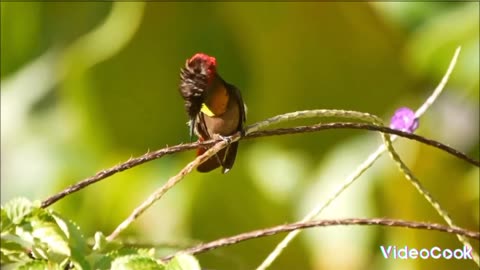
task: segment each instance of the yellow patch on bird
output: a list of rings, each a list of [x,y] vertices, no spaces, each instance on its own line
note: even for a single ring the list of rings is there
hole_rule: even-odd
[[[228,104],[229,100],[229,94],[226,88],[222,85],[218,85],[218,86],[211,90],[201,107],[201,112],[210,117],[217,117],[222,115],[227,109]]]
[[[211,117],[215,116],[215,114],[209,109],[205,103],[202,103],[201,109],[201,113],[202,112],[208,116]]]

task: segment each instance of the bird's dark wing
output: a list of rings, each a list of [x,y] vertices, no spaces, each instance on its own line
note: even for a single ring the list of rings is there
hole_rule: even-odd
[[[239,89],[233,85],[223,81],[227,88],[228,89],[234,93],[238,98],[239,100],[239,109],[241,117],[241,119],[240,119],[237,131],[243,131],[244,126],[246,121],[246,113],[245,104],[243,98]]]

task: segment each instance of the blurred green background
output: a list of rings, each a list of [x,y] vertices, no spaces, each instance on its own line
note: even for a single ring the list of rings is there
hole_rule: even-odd
[[[298,110],[328,108],[363,111],[379,115],[387,121],[399,106],[419,107],[440,81],[457,46],[462,46],[461,55],[444,93],[420,121],[419,134],[443,142],[479,159],[479,3],[220,3],[129,3],[125,2],[29,3],[1,2],[1,203],[18,196],[42,200],[66,187],[101,170],[153,150],[189,141],[183,102],[178,92],[179,72],[186,59],[199,51],[215,56],[222,76],[240,88],[248,108],[248,124],[279,114]],[[382,142],[377,134],[360,131],[332,130],[316,133],[241,141],[235,167],[225,176],[218,170],[208,174],[193,173],[171,191],[121,236],[143,242],[183,247],[255,229],[296,221],[322,200]],[[386,260],[382,256],[379,245],[419,248],[461,248],[454,235],[434,232],[374,227],[330,227],[306,231],[288,247],[270,269],[475,269],[474,262],[453,260]],[[168,156],[118,174],[63,199],[51,207],[79,224],[87,236],[99,231],[109,234],[141,201],[194,158],[194,151]],[[388,157],[384,156],[346,192],[322,214],[323,218],[350,217],[385,217],[444,223],[434,210],[403,177]],[[412,141],[400,140],[395,144],[406,163],[460,226],[476,230],[479,226],[479,169],[443,152]],[[246,242],[199,255],[200,264],[207,269],[254,269],[285,235],[280,235]]]

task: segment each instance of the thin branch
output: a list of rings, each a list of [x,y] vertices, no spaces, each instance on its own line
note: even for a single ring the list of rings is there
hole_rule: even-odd
[[[456,49],[445,74],[440,82],[433,92],[423,104],[416,110],[415,114],[416,118],[420,118],[436,100],[443,90],[448,81],[451,74],[456,64],[459,55],[461,50],[461,46],[460,46],[456,48]]]
[[[166,155],[173,154],[179,152],[195,149],[201,146],[206,146],[211,145],[216,141],[210,140],[212,141],[199,142],[175,145],[176,146],[166,147],[150,153],[145,154],[135,158],[131,158],[123,163],[116,165],[108,169],[103,170],[98,172],[94,175],[78,182],[68,187],[62,191],[48,198],[42,202],[41,207],[45,208],[49,206],[64,197],[70,194],[80,190],[90,185],[115,174],[150,161],[160,158]]]
[[[183,177],[197,167],[202,163],[207,160],[230,143],[240,140],[241,132],[237,132],[237,134],[230,137],[228,143],[225,140],[218,143],[212,147],[185,167],[176,175],[168,180],[167,183],[150,195],[141,205],[134,209],[130,216],[121,223],[107,238],[108,241],[112,241],[116,237],[140,216],[145,211],[163,196],[166,192],[183,179]],[[248,126],[245,130],[245,135],[264,127],[287,121],[305,118],[324,117],[339,117],[355,119],[366,121],[370,121],[378,125],[382,125],[382,120],[378,117],[372,114],[347,110],[329,110],[322,109],[318,110],[308,110],[300,111],[279,115],[257,123],[252,126]],[[382,137],[385,141],[390,152],[394,151],[391,145],[391,142],[388,135],[382,133]]]
[[[394,161],[417,189],[430,202],[441,216],[452,226],[451,220],[436,202],[423,188],[413,175],[410,172],[400,159],[393,148],[391,143],[397,139],[397,136],[392,136],[392,138],[385,134],[383,134],[384,144],[381,145],[358,166],[356,168],[337,188],[332,195],[323,202],[317,205],[304,217],[303,221],[311,220],[318,215],[345,190],[359,178],[368,168],[372,166],[375,161],[387,150]],[[430,96],[416,112],[415,115],[417,119],[421,117],[426,110],[431,106],[443,90],[452,72],[458,58],[461,48],[462,47],[458,47],[455,52],[447,70],[441,81]],[[298,235],[299,231],[292,231],[280,242],[261,264],[256,270],[264,270],[269,267],[274,260],[278,257],[290,241]],[[474,261],[479,265],[477,253],[473,253]],[[467,241],[458,236],[460,241],[468,244]]]
[[[127,219],[124,220],[107,238],[108,241],[111,241],[115,238],[132,223],[145,211],[161,198],[165,193],[182,180],[185,176],[202,163],[207,160],[229,144],[225,141],[221,141],[196,158],[186,166],[177,174],[169,179],[166,183],[149,196],[143,203],[136,208],[134,210]],[[232,142],[238,141],[240,137],[240,134],[230,136]]]
[[[414,140],[439,149],[444,151],[458,158],[478,167],[480,167],[480,160],[476,160],[468,156],[464,153],[437,141],[429,139],[413,133],[404,132],[386,127],[363,123],[341,122],[335,122],[333,123],[325,123],[308,126],[300,126],[289,128],[282,128],[271,130],[258,131],[249,134],[245,139],[268,136],[314,132],[322,130],[337,129],[357,129],[374,131],[378,131],[384,133],[392,134],[412,140]]]
[[[269,136],[293,134],[312,132],[331,129],[362,129],[375,131],[379,131],[385,133],[393,134],[413,140],[438,148],[480,168],[480,161],[472,158],[463,153],[437,141],[428,139],[424,137],[415,134],[403,132],[385,127],[362,123],[338,122],[333,123],[324,123],[307,126],[301,126],[289,128],[283,128],[253,132],[241,138],[242,140]],[[181,144],[174,146],[168,147],[130,159],[122,163],[101,171],[92,176],[78,182],[68,187],[62,191],[48,198],[42,202],[42,207],[45,208],[66,196],[99,181],[115,174],[150,161],[160,158],[166,155],[173,154],[179,152],[191,150],[199,147],[212,145],[221,140],[209,140],[209,141]]]
[[[244,241],[277,234],[280,233],[316,227],[320,227],[344,225],[377,225],[391,227],[400,227],[414,229],[432,230],[460,235],[474,239],[480,240],[480,232],[473,231],[458,227],[450,227],[442,224],[421,222],[409,221],[396,219],[376,218],[349,218],[345,219],[319,220],[286,224],[264,229],[257,230],[240,234],[234,236],[223,238],[210,242],[198,245],[178,252],[176,254],[180,253],[196,254],[205,252],[217,248],[235,244]],[[175,254],[172,254],[161,259],[163,260],[170,260]]]

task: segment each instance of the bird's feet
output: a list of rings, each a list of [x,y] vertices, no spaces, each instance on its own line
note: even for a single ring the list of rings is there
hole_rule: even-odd
[[[220,139],[224,141],[228,144],[230,144],[232,140],[230,136],[224,136],[217,134],[215,134],[211,137],[216,140]]]

